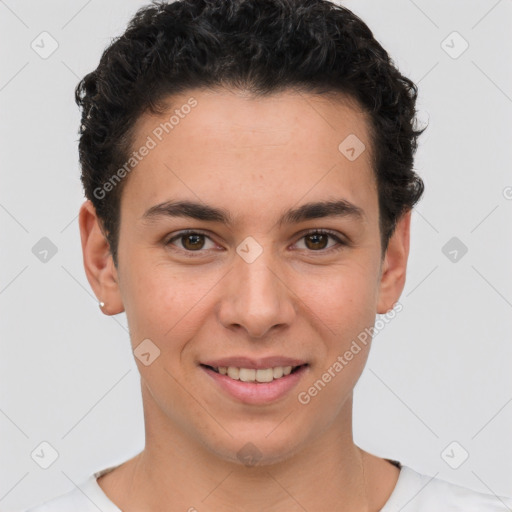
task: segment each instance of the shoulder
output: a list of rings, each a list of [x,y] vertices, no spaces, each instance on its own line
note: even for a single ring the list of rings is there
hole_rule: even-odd
[[[121,512],[118,507],[108,499],[97,482],[97,478],[101,475],[113,469],[113,467],[95,473],[85,480],[82,484],[67,492],[36,506],[22,512],[98,512],[99,509],[103,512]]]
[[[422,474],[407,466],[402,465],[399,479],[394,490],[385,506],[380,512],[393,512],[401,510],[407,506],[407,510],[411,512],[437,512],[444,509],[456,512],[501,512],[512,509],[512,498],[479,492],[438,478]]]
[[[29,509],[23,512],[69,512],[71,509],[75,512],[97,512],[97,507],[82,494],[79,489],[75,489],[68,492]]]
[[[72,510],[76,512],[91,512],[95,508],[94,505],[88,506],[88,504],[82,500],[75,490],[74,490],[45,502],[41,504],[26,510],[23,512],[62,512]]]

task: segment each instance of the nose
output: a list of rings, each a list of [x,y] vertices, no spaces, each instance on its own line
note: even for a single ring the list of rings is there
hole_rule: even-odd
[[[296,313],[294,305],[294,295],[287,284],[285,274],[265,250],[256,260],[250,263],[236,256],[233,269],[226,277],[224,293],[222,297],[219,312],[219,319],[224,327],[231,330],[238,329],[244,329],[249,337],[256,339],[268,336],[272,329],[284,328],[291,325]]]

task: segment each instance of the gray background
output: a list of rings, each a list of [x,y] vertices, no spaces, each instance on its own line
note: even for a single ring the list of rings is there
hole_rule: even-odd
[[[354,0],[343,3],[362,16],[401,69],[420,86],[419,119],[430,122],[417,155],[416,168],[426,183],[426,193],[413,214],[411,248],[406,287],[401,298],[403,309],[375,338],[369,362],[355,390],[354,435],[357,444],[380,456],[398,459],[416,470],[489,493],[512,494],[512,394],[510,337],[512,317],[512,177],[511,173],[512,47],[511,37],[512,1]],[[130,348],[125,316],[108,317],[101,314],[83,271],[77,214],[83,199],[77,160],[79,114],[72,95],[79,78],[96,67],[103,49],[144,2],[119,0],[20,2],[0,0],[0,91],[1,227],[0,322],[1,340],[0,381],[0,511],[20,509],[69,490],[97,470],[128,459],[144,448],[143,423],[138,373]],[[51,444],[60,456],[48,469],[42,469],[30,456],[45,441]],[[46,236],[58,250],[42,261],[38,242]],[[50,50],[52,42],[45,30],[59,45],[46,59],[30,47],[34,40],[39,52]],[[470,456],[457,470],[449,466],[459,464],[466,450]],[[460,55],[466,40],[470,47]],[[469,249],[462,255],[461,243]]]

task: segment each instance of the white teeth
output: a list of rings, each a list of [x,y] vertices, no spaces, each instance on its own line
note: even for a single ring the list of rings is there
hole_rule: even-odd
[[[228,367],[227,371],[227,375],[233,379],[238,380],[239,380],[239,368],[233,367]]]
[[[266,383],[271,382],[274,380],[290,374],[293,368],[292,366],[288,366],[284,367],[278,367],[262,369],[253,369],[233,367],[221,367],[217,368],[218,372],[223,375],[226,375],[235,380],[240,380],[244,382],[255,382]]]
[[[267,368],[269,369],[258,369],[255,373],[255,380],[258,382],[262,383],[271,382],[274,378],[273,373],[273,369],[271,368]]]
[[[256,371],[257,370],[253,369],[240,368],[239,373],[239,380],[246,382],[254,382],[256,377]]]
[[[283,367],[277,367],[273,369],[273,378],[279,378],[283,376],[284,374],[284,372]]]

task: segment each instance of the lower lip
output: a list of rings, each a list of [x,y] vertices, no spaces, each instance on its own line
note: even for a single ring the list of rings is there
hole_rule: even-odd
[[[275,401],[284,396],[292,390],[307,370],[307,365],[302,366],[294,372],[268,383],[245,382],[232,379],[226,375],[218,373],[207,367],[201,365],[200,368],[206,372],[220,387],[224,391],[233,397],[246,404],[265,404]]]

